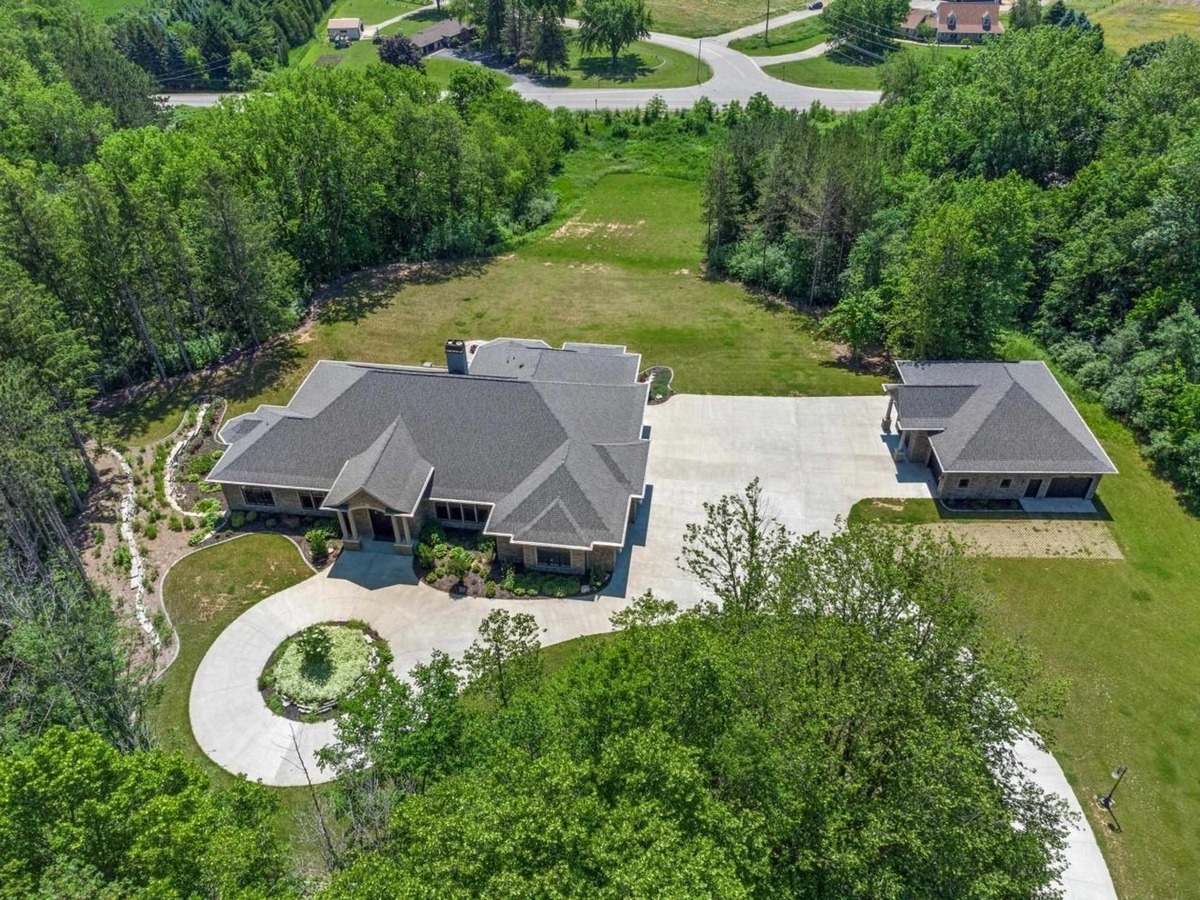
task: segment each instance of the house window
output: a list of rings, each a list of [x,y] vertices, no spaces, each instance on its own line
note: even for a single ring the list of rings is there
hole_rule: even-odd
[[[477,524],[486,523],[488,515],[488,507],[465,503],[459,503],[448,501],[434,501],[434,515],[439,520],[452,523]]]
[[[537,550],[537,562],[539,566],[561,568],[571,568],[571,554],[569,550],[556,549],[539,547]]]
[[[957,485],[959,489],[964,489],[969,487],[970,483],[970,478],[960,478]]]
[[[324,493],[300,491],[298,494],[301,507],[307,510],[319,510],[323,504],[325,497]]]
[[[243,503],[249,506],[270,507],[274,507],[275,503],[272,491],[264,488],[242,487]]]
[[[1001,489],[1007,489],[1011,487],[1012,483],[1012,479],[1009,478],[1001,479],[1000,486]]]

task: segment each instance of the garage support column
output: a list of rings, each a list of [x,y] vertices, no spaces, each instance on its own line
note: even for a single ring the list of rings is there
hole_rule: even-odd
[[[401,520],[405,543],[411,543],[411,537],[409,521],[409,517],[403,517]]]
[[[1089,500],[1093,499],[1100,480],[1100,476],[1094,476],[1085,494],[1084,499]]]
[[[397,546],[403,543],[399,521],[399,516],[390,516],[394,538],[394,542]]]
[[[343,512],[339,510],[336,512],[343,541],[344,540],[352,540],[352,533],[347,524],[347,515]]]

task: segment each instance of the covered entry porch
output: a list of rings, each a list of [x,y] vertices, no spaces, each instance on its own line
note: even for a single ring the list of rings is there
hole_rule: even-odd
[[[346,550],[365,550],[389,552],[401,555],[411,555],[415,533],[410,517],[385,508],[372,498],[368,499],[353,498],[345,507],[335,510],[342,534],[343,545]]]

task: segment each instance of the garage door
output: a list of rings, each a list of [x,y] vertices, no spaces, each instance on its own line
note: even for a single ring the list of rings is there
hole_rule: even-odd
[[[1085,476],[1081,477],[1061,477],[1052,479],[1045,495],[1046,497],[1063,498],[1081,498],[1085,497],[1092,481],[1092,477]]]

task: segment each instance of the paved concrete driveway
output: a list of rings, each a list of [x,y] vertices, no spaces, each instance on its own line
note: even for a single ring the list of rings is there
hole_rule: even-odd
[[[832,530],[838,517],[844,517],[856,501],[866,497],[930,497],[927,468],[893,463],[880,424],[886,408],[886,397],[875,397],[789,398],[680,395],[647,410],[645,421],[651,429],[648,517],[635,534],[626,594],[633,597],[648,589],[686,604],[699,598],[698,588],[675,566],[686,524],[703,518],[703,503],[741,490],[757,475],[774,512],[783,524],[799,533]]]
[[[479,598],[454,599],[415,582],[408,559],[367,553],[346,553],[334,568],[255,605],[220,635],[197,670],[191,695],[191,726],[202,749],[222,767],[277,786],[304,784],[304,765],[315,782],[329,779],[315,767],[315,751],[333,740],[332,724],[294,724],[268,711],[255,686],[272,650],[291,634],[315,622],[356,618],[369,622],[389,643],[395,656],[394,670],[402,675],[437,648],[458,656],[472,641],[481,618],[498,606],[534,613],[542,626],[545,645],[608,629],[611,614],[648,589],[690,607],[703,593],[676,565],[686,523],[702,519],[704,502],[741,489],[757,475],[780,521],[797,531],[830,530],[859,498],[929,496],[925,469],[895,466],[878,427],[887,401],[882,397],[814,398],[766,398],[681,395],[647,410],[646,421],[651,430],[650,494],[632,530],[632,549],[624,555],[611,585],[597,600],[491,601]]]

